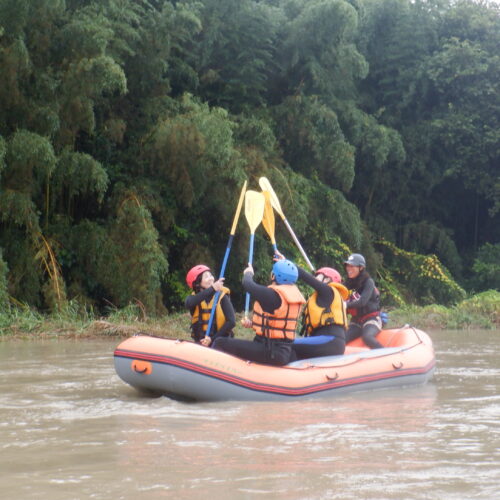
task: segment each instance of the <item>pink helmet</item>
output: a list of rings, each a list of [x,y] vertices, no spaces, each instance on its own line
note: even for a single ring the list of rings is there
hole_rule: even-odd
[[[320,273],[330,278],[332,282],[340,283],[342,280],[340,273],[336,270],[332,268],[328,267],[322,267],[316,271],[316,275]]]
[[[189,270],[186,276],[186,281],[187,285],[191,288],[193,288],[193,284],[200,274],[206,271],[210,271],[210,268],[205,265],[201,264],[195,266]]]

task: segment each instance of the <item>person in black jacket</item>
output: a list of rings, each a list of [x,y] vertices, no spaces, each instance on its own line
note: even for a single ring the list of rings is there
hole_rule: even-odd
[[[223,338],[218,338],[214,344],[214,348],[250,361],[277,366],[282,366],[296,359],[292,346],[295,336],[298,319],[305,300],[298,288],[295,284],[298,276],[298,271],[294,263],[287,260],[280,260],[274,263],[271,275],[271,284],[267,286],[259,284],[253,281],[254,271],[251,264],[244,270],[243,279],[243,288],[250,293],[254,301],[252,319],[244,318],[242,323],[245,328],[253,328],[255,335],[254,340]]]
[[[346,343],[347,343],[361,336],[366,345],[371,348],[382,348],[383,346],[376,338],[382,327],[382,322],[380,314],[380,294],[373,280],[366,270],[366,262],[364,258],[361,254],[351,254],[344,263],[345,270],[347,275],[344,285],[351,291],[350,297],[346,304],[347,308],[347,312],[351,315],[351,321],[348,328],[346,336]]]

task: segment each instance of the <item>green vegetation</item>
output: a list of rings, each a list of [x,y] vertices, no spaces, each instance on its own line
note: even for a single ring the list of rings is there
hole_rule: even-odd
[[[363,253],[382,291],[385,304],[392,307],[444,305],[455,311],[457,325],[465,324],[456,308],[470,294],[499,289],[500,201],[499,155],[500,137],[500,11],[498,5],[472,0],[169,0],[0,0],[0,312],[2,325],[20,324],[20,331],[36,331],[44,321],[53,321],[54,330],[72,317],[83,331],[88,323],[110,311],[137,307],[148,321],[180,311],[188,291],[183,278],[190,266],[203,261],[217,270],[221,262],[238,194],[245,178],[255,190],[259,176],[268,176],[282,203],[282,208],[314,264],[338,267],[351,250]],[[247,259],[248,229],[241,219],[226,274],[236,308],[242,308],[241,272]],[[262,231],[256,232],[254,261],[258,279],[266,279],[270,265],[270,245]],[[291,259],[302,261],[282,224],[277,220],[276,236],[280,249]]]
[[[0,313],[0,338],[60,338],[58,337],[83,339],[87,338],[126,337],[142,332],[163,337],[190,340],[190,320],[188,312],[170,314],[163,317],[145,317],[143,305],[135,304],[119,309],[108,310],[105,317],[96,316],[92,311],[70,306],[62,312],[43,314],[27,308],[16,307],[4,312]],[[243,328],[240,324],[241,314],[237,314],[237,322],[234,332],[237,337],[252,339],[254,335],[253,330]]]
[[[145,316],[145,310],[142,304],[130,305],[124,308],[109,310],[105,317],[99,317],[89,310],[83,309],[73,302],[63,311],[50,314],[42,314],[27,308],[12,307],[8,312],[0,313],[0,337],[33,338],[91,338],[126,337],[141,332],[164,337],[190,340],[189,326],[190,321],[188,312],[170,314],[160,318]],[[500,292],[490,290],[466,299],[452,307],[437,305],[420,306],[412,305],[390,310],[388,328],[395,328],[407,324],[423,329],[500,329]],[[238,338],[253,339],[253,330],[243,328],[240,324],[241,314],[237,314],[237,323],[234,332]]]
[[[431,328],[460,329],[500,329],[500,291],[489,290],[464,300],[449,308],[441,305],[433,305],[421,306],[409,305],[390,311],[388,328],[395,327],[405,324],[409,324],[422,329]]]

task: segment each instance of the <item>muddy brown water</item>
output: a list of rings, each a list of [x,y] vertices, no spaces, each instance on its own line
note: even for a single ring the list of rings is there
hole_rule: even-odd
[[[281,402],[180,403],[164,397],[150,398],[139,395],[115,375],[112,353],[119,341],[0,341],[0,494],[2,499],[131,499],[135,498],[216,499],[383,499],[500,499],[500,331],[430,331],[436,348],[437,367],[433,382],[422,387],[362,393],[333,399]]]

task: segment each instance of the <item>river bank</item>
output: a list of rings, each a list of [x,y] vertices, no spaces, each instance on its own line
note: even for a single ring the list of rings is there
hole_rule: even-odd
[[[132,305],[124,309],[115,310],[105,317],[100,317],[86,311],[71,309],[57,313],[46,315],[28,309],[16,308],[0,313],[0,338],[56,338],[60,337],[80,339],[93,338],[124,338],[140,332],[171,338],[190,339],[189,326],[191,321],[187,312],[175,313],[159,318],[147,318],[141,308]],[[438,305],[420,306],[408,306],[388,311],[389,317],[387,328],[394,328],[407,324],[412,325],[424,330],[437,329],[465,330],[478,329],[500,329],[500,292],[491,290],[471,297],[452,307],[446,307]],[[252,330],[245,329],[239,324],[243,314],[237,314],[237,325],[234,332],[238,338],[253,338]]]

